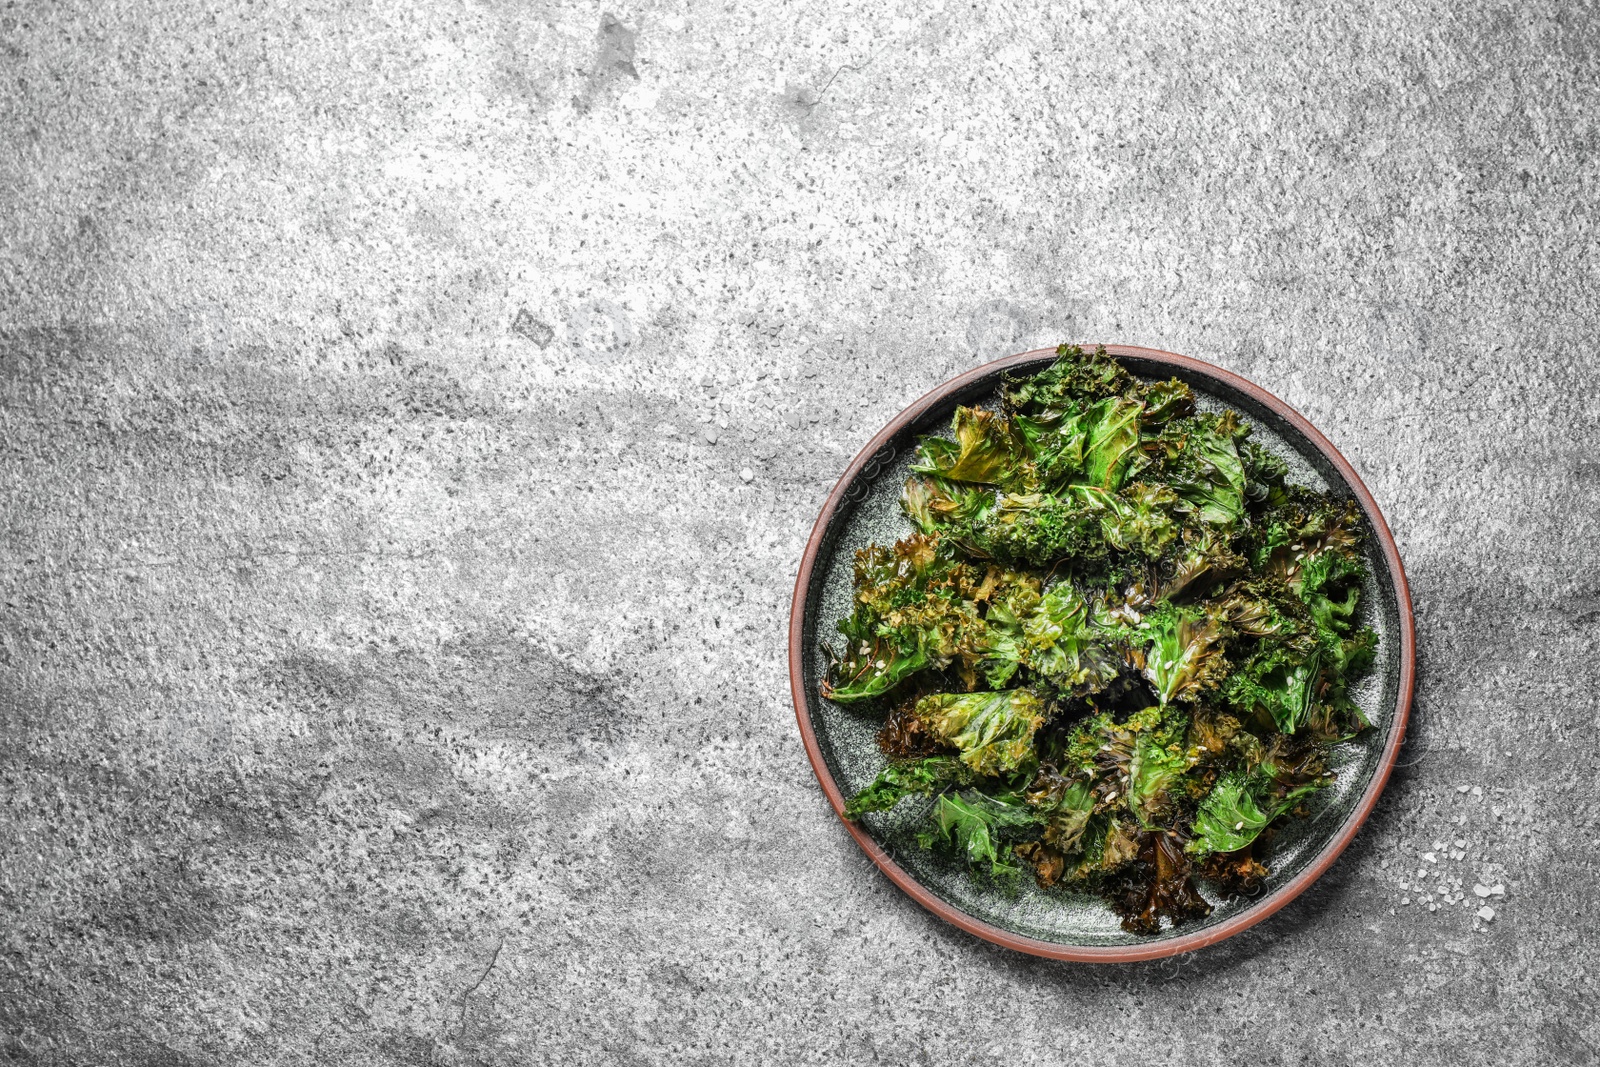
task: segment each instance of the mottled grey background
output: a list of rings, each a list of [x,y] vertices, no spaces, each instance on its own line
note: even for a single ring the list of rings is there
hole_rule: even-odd
[[[842,4],[824,2],[729,5],[117,3],[7,4],[0,14],[0,1055],[41,1064],[1590,1063],[1597,1057],[1595,894],[1600,487],[1595,216],[1600,25],[1588,6]],[[802,753],[786,689],[784,624],[797,557],[820,502],[851,454],[909,399],[974,362],[1068,337],[1169,347],[1247,374],[1299,407],[1353,460],[1391,519],[1416,591],[1422,669],[1409,762],[1352,848],[1312,892],[1249,934],[1181,962],[1100,968],[1040,962],[990,947],[932,919],[872,870],[829,812]],[[1478,884],[1506,886],[1491,922],[1476,918]]]

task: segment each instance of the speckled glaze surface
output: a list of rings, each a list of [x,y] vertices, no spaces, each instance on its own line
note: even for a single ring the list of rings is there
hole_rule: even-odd
[[[970,875],[962,862],[918,847],[915,832],[930,800],[904,802],[892,811],[842,823],[883,872],[923,906],[970,932],[1001,945],[1042,956],[1081,961],[1129,961],[1174,955],[1214,943],[1265,919],[1305,889],[1334,861],[1362,825],[1385,785],[1403,740],[1414,682],[1415,638],[1409,593],[1397,549],[1376,503],[1348,463],[1309,422],[1275,397],[1239,376],[1183,356],[1129,346],[1107,346],[1133,373],[1149,379],[1179,377],[1194,389],[1201,408],[1233,407],[1253,428],[1253,437],[1289,460],[1292,480],[1357,499],[1370,524],[1362,620],[1378,632],[1377,662],[1355,693],[1374,728],[1335,749],[1329,765],[1338,773],[1336,784],[1317,795],[1307,818],[1288,821],[1264,858],[1273,872],[1258,897],[1224,900],[1202,881],[1201,890],[1215,906],[1211,916],[1146,938],[1127,934],[1099,897],[1066,889],[1042,890],[1030,882],[1006,889]],[[850,605],[853,552],[871,542],[889,543],[911,532],[897,502],[920,435],[945,431],[955,406],[995,403],[1004,377],[1043,369],[1055,356],[1046,348],[995,361],[951,380],[915,402],[882,430],[852,462],[822,509],[801,562],[791,611],[789,665],[798,721],[813,768],[836,813],[842,813],[844,799],[870,782],[885,762],[873,739],[883,715],[882,707],[844,707],[819,698],[823,664],[820,644]]]

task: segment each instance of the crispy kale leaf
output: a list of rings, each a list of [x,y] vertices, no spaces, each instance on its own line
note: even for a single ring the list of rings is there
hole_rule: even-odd
[[[1188,852],[1202,858],[1214,853],[1231,853],[1248,847],[1271,822],[1294,807],[1299,800],[1325,784],[1326,778],[1285,775],[1280,779],[1276,765],[1267,762],[1254,774],[1233,772],[1223,776],[1201,802],[1195,814]]]
[[[928,695],[916,704],[916,713],[934,736],[958,750],[962,761],[979,774],[997,775],[1019,770],[1033,755],[1033,737],[1044,720],[1044,702],[1032,690],[1021,688],[1001,692],[951,693]]]
[[[1166,599],[1187,598],[1193,591],[1244,572],[1248,565],[1244,557],[1234,550],[1228,536],[1214,527],[1185,527],[1180,549],[1171,562],[1169,573],[1159,586],[1159,594]]]
[[[1136,552],[1151,559],[1161,559],[1178,538],[1180,525],[1177,515],[1180,502],[1175,492],[1167,486],[1134,483],[1115,496],[1107,496],[1104,500],[1104,511],[1100,519],[1101,534],[1111,547],[1124,552]]]
[[[1062,344],[1056,349],[1057,361],[1047,369],[1029,377],[1008,380],[1003,398],[1010,409],[1027,414],[1059,413],[1076,408],[1086,401],[1122,396],[1135,386],[1135,380],[1118,361],[1107,355],[1103,346],[1088,354],[1081,347]]]
[[[942,793],[931,816],[932,829],[924,835],[928,841],[952,846],[975,867],[987,863],[994,875],[1017,870],[1010,860],[1015,839],[1023,834],[1036,833],[1040,822],[1037,815],[1014,794],[990,795],[975,789],[969,789],[956,793]]]
[[[917,695],[914,691],[904,695],[896,701],[876,736],[879,749],[892,760],[905,760],[937,755],[946,747],[930,733],[925,724],[914,714]]]
[[[1021,661],[1060,690],[1080,695],[1100,690],[1117,675],[1120,663],[1099,632],[1090,623],[1089,603],[1069,584],[1063,583],[1055,586],[1041,598],[1036,609],[1022,624]]]
[[[1314,652],[1305,658],[1282,646],[1272,646],[1258,653],[1227,680],[1226,697],[1231,706],[1271,723],[1280,733],[1293,734],[1307,721],[1315,704],[1321,666],[1320,653]]]
[[[1096,805],[1096,798],[1087,781],[1081,777],[1064,777],[1053,769],[1042,768],[1026,794],[1026,800],[1045,822],[1044,842],[1065,855],[1078,851]]]
[[[1292,487],[1277,494],[1282,498],[1271,505],[1255,524],[1250,536],[1252,565],[1258,572],[1284,580],[1298,592],[1302,585],[1302,570],[1309,561],[1324,555],[1340,557],[1359,567],[1360,547],[1364,537],[1364,523],[1355,501],[1330,498],[1303,487]]]
[[[936,476],[908,478],[901,497],[902,508],[922,533],[931,535],[943,532],[948,535],[969,531],[979,525],[994,506],[995,498],[992,488],[958,483]]]
[[[1136,401],[1108,398],[1090,407],[1084,414],[1087,430],[1083,482],[1109,492],[1119,489],[1128,475],[1147,461],[1139,447],[1142,404]]]
[[[954,441],[932,436],[923,440],[919,461],[911,468],[916,472],[940,477],[948,481],[1004,486],[1026,476],[1022,467],[1029,462],[1026,440],[1005,416],[976,408],[958,407],[954,415],[952,425]]]
[[[1160,931],[1162,918],[1166,918],[1175,925],[1210,914],[1211,908],[1193,885],[1189,862],[1176,836],[1163,830],[1144,833],[1138,852],[1138,862],[1112,896],[1112,903],[1121,916],[1121,926],[1130,933],[1152,935]]]
[[[1145,645],[1131,651],[1130,660],[1150,681],[1163,705],[1176,700],[1194,701],[1217,686],[1229,669],[1225,654],[1226,623],[1199,607],[1181,607],[1170,604],[1162,604],[1144,616],[1137,627]]]
[[[852,798],[846,805],[845,816],[852,820],[867,812],[890,810],[908,795],[927,795],[948,788],[969,783],[973,776],[971,770],[959,760],[950,756],[933,756],[915,760],[890,763],[873,782]]]
[[[1157,477],[1168,484],[1203,523],[1238,528],[1244,519],[1246,475],[1236,444],[1249,433],[1232,412],[1220,414],[1204,412],[1170,422],[1153,441],[1159,464]]]
[[[1171,808],[1170,794],[1184,774],[1197,762],[1197,756],[1185,743],[1187,721],[1180,715],[1168,715],[1159,728],[1140,733],[1136,739],[1128,771],[1127,801],[1129,809],[1145,830],[1154,829]]]
[[[873,544],[855,554],[856,610],[837,626],[846,643],[842,653],[834,655],[822,695],[840,703],[883,695],[915,673],[929,668],[942,669],[958,657],[975,662],[983,625],[972,600],[981,586],[982,569],[961,562],[936,538],[918,534],[896,543],[889,551]]]

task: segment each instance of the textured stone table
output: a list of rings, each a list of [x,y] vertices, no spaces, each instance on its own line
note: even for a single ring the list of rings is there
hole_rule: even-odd
[[[39,1064],[1593,1063],[1595,972],[1600,483],[1595,216],[1600,24],[1552,5],[1319,6],[836,5],[325,4],[118,2],[0,8],[0,1058]],[[783,662],[789,587],[812,516],[846,461],[887,417],[943,378],[978,361],[1068,337],[1167,347],[1245,373],[1299,407],[1352,459],[1389,515],[1414,582],[1422,659],[1413,745],[1371,824],[1317,888],[1246,936],[1182,961],[1117,968],[1056,965],[999,951],[928,917],[870,867],[828,811],[797,740]],[[1473,884],[1506,886],[1483,923]]]

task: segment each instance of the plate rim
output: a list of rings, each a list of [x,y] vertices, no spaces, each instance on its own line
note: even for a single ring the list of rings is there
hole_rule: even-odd
[[[1409,587],[1397,545],[1379,506],[1352,465],[1310,421],[1276,395],[1236,373],[1195,358],[1141,346],[1105,344],[1107,354],[1142,359],[1218,381],[1246,395],[1299,430],[1337,470],[1365,511],[1390,573],[1399,616],[1399,683],[1395,712],[1376,772],[1336,834],[1293,879],[1216,926],[1189,934],[1139,944],[1096,946],[1066,945],[1018,934],[977,918],[934,895],[903,868],[857,823],[844,818],[845,797],[827,766],[811,720],[811,703],[803,671],[805,602],[826,529],[860,474],[898,433],[955,392],[1009,367],[1055,355],[1056,348],[1034,349],[990,361],[936,385],[890,420],[853,458],[822,505],[802,555],[791,601],[788,642],[790,684],[798,723],[809,762],[838,819],[880,871],[919,904],[942,919],[985,941],[1035,956],[1072,962],[1115,963],[1159,959],[1197,950],[1234,936],[1270,917],[1310,887],[1339,857],[1367,820],[1389,780],[1406,732],[1414,693],[1416,661],[1415,621]],[[1102,346],[1084,343],[1086,350]]]

